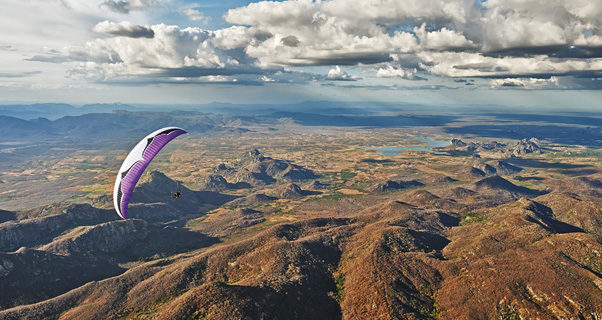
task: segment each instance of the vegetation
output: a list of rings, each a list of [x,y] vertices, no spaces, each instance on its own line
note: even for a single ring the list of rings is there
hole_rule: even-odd
[[[335,277],[334,280],[336,288],[335,296],[335,300],[340,304],[344,297],[344,288],[345,278],[344,274],[339,272]]]
[[[486,216],[484,214],[480,213],[470,213],[461,218],[460,225],[466,225],[468,224],[481,222],[486,220]]]

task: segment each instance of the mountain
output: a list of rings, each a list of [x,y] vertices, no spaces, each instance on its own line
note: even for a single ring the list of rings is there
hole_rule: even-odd
[[[504,161],[500,160],[494,160],[490,162],[489,161],[489,165],[495,168],[495,173],[499,175],[508,175],[517,173],[522,171],[524,169],[523,168],[516,166]]]
[[[467,167],[465,171],[468,176],[473,178],[477,178],[484,177],[487,175],[483,170],[470,166],[471,167]]]
[[[0,134],[5,139],[13,139],[20,140],[27,136],[28,139],[35,138],[41,138],[56,137],[57,135],[51,131],[50,125],[39,120],[35,121],[30,121],[8,116],[0,115]]]
[[[252,193],[250,195],[232,200],[227,204],[234,205],[255,205],[263,203],[267,203],[277,199],[276,197],[272,197],[264,194],[262,193]]]
[[[557,318],[568,317],[595,318],[594,314],[598,314],[602,299],[601,295],[592,293],[599,290],[601,285],[595,273],[594,261],[585,261],[580,257],[601,245],[592,235],[584,233],[580,229],[556,220],[552,210],[539,202],[523,199],[479,213],[463,226],[453,228],[449,234],[450,243],[443,251],[444,256],[450,260],[444,263],[453,270],[440,284],[436,297],[440,310],[444,310],[447,318],[472,318],[476,313],[491,318],[515,318],[522,314],[528,314],[534,318]],[[487,279],[486,284],[480,285],[477,294],[471,284],[478,279]],[[549,294],[564,289],[570,296]],[[518,301],[511,298],[521,294],[526,295],[527,299]],[[579,304],[571,297],[579,297]],[[456,257],[465,257],[464,262]]]
[[[94,259],[96,260],[83,259],[79,256],[61,255],[42,250],[32,249],[24,247],[15,252],[0,252],[0,286],[4,288],[0,292],[0,308],[4,309],[48,299],[91,282],[104,279],[121,273],[125,270],[105,260]],[[7,318],[4,314],[0,318]]]
[[[497,175],[508,175],[512,174],[517,173],[523,170],[523,169],[519,167],[502,160],[489,160],[489,161],[479,158],[477,158],[467,162],[468,170],[467,168],[466,172],[469,177],[481,177]]]
[[[309,195],[314,195],[319,194],[322,192],[315,191],[303,190],[297,185],[293,183],[287,183],[270,190],[267,194],[274,197],[284,199],[299,199]]]
[[[157,171],[144,172],[132,195],[129,208],[129,217],[134,218],[140,217],[146,219],[167,219],[176,218],[182,215],[197,212],[201,210],[210,210],[236,198],[236,196],[218,193],[211,191],[196,191],[189,189],[180,183],[171,179],[161,172]],[[178,190],[181,194],[181,198],[174,198],[170,195]]]
[[[602,238],[602,203],[598,197],[581,196],[567,191],[561,191],[559,192],[551,192],[545,195],[536,198],[537,201],[549,207],[552,211],[557,219],[563,222],[577,227]]]
[[[256,149],[252,149],[241,154],[237,160],[236,165],[232,168],[222,164],[213,169],[214,173],[221,175],[230,181],[235,181],[237,186],[243,187],[268,185],[278,181],[295,182],[316,178],[317,176],[313,171],[285,160],[277,159],[265,156]]]
[[[461,319],[482,315],[487,318],[517,317],[526,314],[544,318],[598,315],[602,299],[597,273],[602,247],[596,237],[600,229],[598,198],[552,192],[530,199],[513,197],[533,190],[517,186],[498,176],[486,178],[472,185],[476,191],[457,186],[448,191],[437,183],[437,194],[429,184],[418,190],[371,194],[358,201],[374,203],[355,210],[329,217],[316,217],[316,211],[301,212],[293,217],[266,213],[262,209],[230,206],[245,198],[235,199],[218,208],[227,195],[197,191],[181,186],[183,204],[161,198],[178,183],[161,173],[150,171],[140,183],[135,207],[158,205],[157,210],[178,212],[154,216],[152,207],[145,208],[143,219],[118,220],[113,212],[86,205],[54,205],[14,213],[10,220],[0,224],[2,239],[11,239],[0,254],[0,286],[11,289],[1,291],[0,319],[33,319],[50,318],[77,319],[132,318],[182,319],[200,317],[211,319],[278,318],[345,319],[422,319],[426,318]],[[501,205],[466,206],[467,197],[495,196],[502,191]],[[283,196],[303,194],[303,190],[291,182],[268,187]],[[275,201],[256,193],[245,197]],[[198,212],[207,204],[208,214]],[[10,249],[26,245],[34,248]],[[196,212],[187,211],[195,204]]]
[[[25,217],[18,220],[11,220],[0,224],[0,250],[5,251],[12,251],[24,246],[33,247],[47,242],[64,232],[74,227],[84,225],[92,225],[118,219],[115,215],[106,211],[95,208],[89,205],[81,204],[75,205],[59,205],[47,206],[37,209],[30,210],[24,213],[17,213],[17,216]]]
[[[250,188],[251,186],[250,184],[243,182],[234,183],[230,183],[222,176],[218,174],[211,174],[207,176],[203,176],[199,181],[201,190],[220,191],[232,190]]]
[[[145,220],[131,219],[122,221],[112,221],[91,226],[83,226],[74,228],[56,238],[51,242],[40,247],[40,249],[45,251],[63,255],[68,255],[85,254],[90,252],[103,253],[115,253],[123,250],[135,242],[147,238],[149,231]]]
[[[44,104],[18,105],[0,105],[0,115],[14,117],[22,119],[49,118],[58,118],[67,115],[73,115],[78,112],[76,107],[66,104],[42,103]]]
[[[509,181],[499,176],[493,176],[481,180],[475,183],[474,186],[476,191],[482,194],[503,195],[520,198],[521,197],[535,197],[545,193],[545,192],[516,185]]]
[[[474,311],[491,319],[508,315],[529,314],[544,318],[594,315],[602,301],[602,296],[591,293],[597,292],[594,270],[601,259],[585,260],[579,258],[602,248],[595,238],[557,219],[553,210],[539,202],[521,199],[476,214],[480,217],[458,226],[460,218],[457,214],[422,208],[396,201],[382,203],[343,218],[314,218],[273,226],[247,239],[221,245],[209,251],[199,250],[179,257],[143,263],[120,275],[91,283],[57,297],[35,304],[0,311],[0,317],[7,319],[60,317],[68,319],[115,317],[133,318],[148,314],[156,318],[182,318],[202,316],[209,319],[264,317],[328,319],[337,318],[423,318],[434,314],[447,319],[471,318]],[[238,209],[208,216],[201,224],[227,226],[216,230],[236,228],[262,218],[258,210]],[[438,197],[425,193],[414,193],[432,199]],[[480,290],[473,290],[476,280],[479,284]],[[565,295],[552,295],[560,289]],[[556,263],[559,254],[563,263]]]

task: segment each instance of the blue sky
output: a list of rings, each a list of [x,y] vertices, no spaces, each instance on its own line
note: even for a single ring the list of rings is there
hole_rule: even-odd
[[[589,1],[499,0],[347,0],[254,2],[231,0],[220,1],[158,0],[4,0],[0,18],[0,102],[64,102],[77,104],[103,102],[158,104],[196,104],[212,102],[253,103],[290,103],[312,100],[335,100],[416,103],[445,107],[457,105],[499,105],[520,108],[548,107],[557,110],[602,110],[602,3]]]

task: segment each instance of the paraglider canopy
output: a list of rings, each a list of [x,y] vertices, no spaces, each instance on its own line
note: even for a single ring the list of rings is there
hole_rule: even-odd
[[[133,148],[125,159],[119,171],[115,182],[113,199],[116,212],[121,218],[126,219],[128,206],[131,195],[136,185],[142,174],[152,160],[166,144],[178,136],[188,132],[178,127],[167,127],[158,130],[148,135],[144,138]]]

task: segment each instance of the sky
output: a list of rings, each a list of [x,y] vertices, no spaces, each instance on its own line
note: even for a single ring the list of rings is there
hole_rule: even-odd
[[[116,102],[138,104],[200,104],[214,102],[245,103],[292,103],[315,100],[414,103],[436,106],[477,105],[495,105],[526,109],[543,107],[561,111],[584,110],[602,111],[602,0],[325,0],[321,1],[161,0],[0,0],[0,103],[62,102],[75,104]]]

